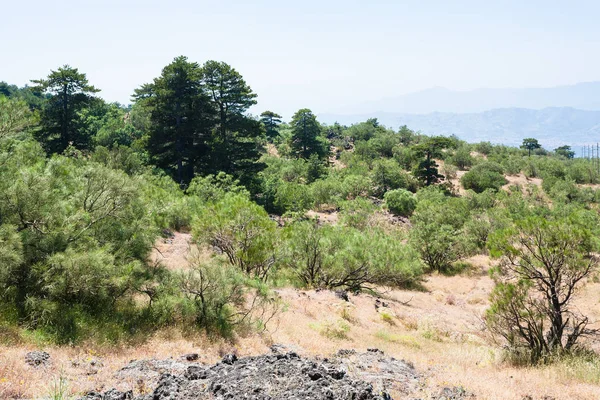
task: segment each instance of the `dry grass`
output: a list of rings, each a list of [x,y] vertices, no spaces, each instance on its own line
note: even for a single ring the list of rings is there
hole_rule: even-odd
[[[307,355],[329,355],[341,348],[353,348],[363,351],[370,347],[376,347],[395,357],[411,361],[423,376],[425,387],[419,398],[434,393],[442,386],[461,386],[477,395],[478,399],[521,399],[527,394],[536,399],[549,396],[559,399],[597,399],[600,392],[600,363],[594,360],[574,359],[538,368],[519,368],[508,365],[497,348],[489,344],[481,319],[488,305],[487,297],[494,284],[485,272],[490,261],[485,257],[479,256],[468,260],[474,265],[475,273],[449,277],[441,275],[430,276],[424,285],[428,291],[416,292],[396,290],[387,292],[385,298],[388,307],[375,307],[375,297],[365,294],[350,297],[351,303],[344,302],[330,292],[301,291],[287,287],[277,291],[288,307],[270,326],[267,334],[238,338],[234,343],[210,340],[203,336],[185,337],[174,331],[163,331],[143,345],[119,348],[82,345],[77,347],[45,347],[52,357],[51,366],[37,370],[24,364],[24,355],[36,346],[17,344],[0,347],[0,398],[38,398],[48,393],[50,384],[63,376],[67,381],[71,394],[111,388],[132,389],[137,393],[146,390],[135,382],[118,380],[114,374],[132,359],[169,358],[193,352],[201,354],[200,361],[210,363],[217,361],[223,353],[235,351],[240,355],[263,354],[272,343],[284,343]],[[600,283],[590,282],[576,299],[576,306],[593,320],[600,320]],[[102,367],[90,368],[88,361],[93,358],[101,361]],[[598,350],[598,343],[589,343]]]

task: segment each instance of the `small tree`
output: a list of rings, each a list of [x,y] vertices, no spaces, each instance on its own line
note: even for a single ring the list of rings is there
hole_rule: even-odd
[[[446,198],[438,190],[422,191],[418,193],[419,200],[417,208],[411,219],[413,227],[410,231],[410,243],[419,253],[421,258],[431,271],[445,272],[450,269],[452,264],[462,258],[466,252],[466,238],[463,234],[462,228],[468,216],[464,200],[459,198]]]
[[[572,150],[570,146],[567,145],[556,148],[554,151],[557,155],[561,156],[567,159],[571,159],[575,157],[575,152]]]
[[[320,137],[321,127],[312,111],[308,109],[301,109],[295,113],[290,124],[292,130],[291,147],[293,152],[297,157],[304,158],[308,158],[313,154],[317,154],[320,158],[324,158],[328,155],[329,151],[327,143]]]
[[[471,155],[469,146],[463,145],[456,150],[455,154],[451,157],[450,162],[456,166],[459,170],[463,171],[471,167],[474,163],[474,159]]]
[[[465,189],[471,189],[477,193],[481,193],[488,189],[498,190],[508,182],[503,175],[503,168],[499,164],[492,162],[484,162],[486,163],[479,164],[474,167],[461,178],[461,183]]]
[[[194,235],[202,243],[212,246],[225,255],[230,263],[246,273],[261,279],[266,280],[271,269],[275,262],[275,245],[276,223],[271,220],[264,209],[251,201],[244,194],[231,194],[226,196],[220,201],[203,209],[193,226]]]
[[[48,151],[56,153],[62,152],[71,144],[78,148],[87,148],[91,139],[83,135],[76,125],[77,113],[90,104],[94,98],[93,95],[101,90],[89,84],[86,74],[80,72],[75,68],[66,65],[55,71],[51,71],[47,78],[31,81],[36,84],[35,90],[51,95],[42,112],[42,129],[39,133],[39,137]]]
[[[297,222],[287,227],[285,232],[286,244],[285,266],[289,266],[304,286],[329,289],[342,288],[353,291],[359,291],[365,289],[374,289],[374,285],[381,285],[393,287],[406,287],[418,281],[423,269],[411,247],[390,236],[377,231],[361,232],[353,228],[341,226],[320,226],[314,221]]]
[[[515,351],[527,350],[533,363],[546,356],[573,349],[580,337],[598,333],[588,328],[589,318],[573,311],[571,303],[575,294],[585,279],[597,268],[597,257],[591,253],[594,249],[592,232],[568,218],[554,219],[531,217],[516,223],[515,229],[498,232],[491,240],[492,255],[501,257],[501,262],[496,276],[497,284],[491,296],[491,306],[486,315],[486,321],[492,333],[501,338]]]
[[[11,99],[0,95],[0,139],[26,131],[29,127],[33,125],[34,121],[33,115],[25,102],[21,100]]]
[[[271,111],[266,111],[260,114],[260,120],[264,126],[266,133],[266,137],[271,141],[276,137],[277,137],[279,133],[278,128],[282,121],[282,116],[275,113]]]
[[[528,156],[531,156],[531,152],[534,150],[541,148],[541,146],[538,141],[537,139],[531,138],[525,138],[521,147],[522,148],[528,150]]]
[[[415,169],[413,174],[427,186],[437,183],[444,179],[443,175],[439,174],[438,166],[434,159],[435,158],[442,157],[442,150],[451,146],[453,141],[449,138],[439,136],[441,137],[433,137],[428,139],[424,142],[414,146],[413,149],[416,155],[423,158]]]

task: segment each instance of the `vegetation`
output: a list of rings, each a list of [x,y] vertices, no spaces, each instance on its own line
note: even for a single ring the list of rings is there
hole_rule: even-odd
[[[507,181],[504,176],[504,171],[501,165],[493,162],[485,162],[475,166],[461,178],[461,183],[465,189],[471,189],[477,193],[480,193],[489,189],[498,190],[507,183]]]
[[[588,327],[589,319],[572,309],[571,302],[584,279],[595,271],[597,264],[596,256],[592,254],[596,249],[592,232],[579,221],[559,216],[528,217],[515,223],[513,228],[497,232],[492,243],[494,254],[503,255],[497,278],[498,283],[491,297],[492,305],[486,316],[488,324],[494,333],[503,338],[514,352],[528,351],[531,362],[537,362],[542,358],[572,350],[580,338],[596,332]]]
[[[521,149],[488,143],[468,144],[455,137],[428,137],[403,126],[396,130],[372,119],[350,126],[321,124],[310,109],[301,109],[287,122],[273,110],[256,117],[248,113],[258,97],[236,69],[221,61],[193,62],[182,56],[174,59],[157,78],[135,90],[132,106],[106,103],[80,70],[65,65],[28,89],[0,83],[0,269],[0,323],[36,333],[59,343],[73,343],[84,339],[117,342],[172,326],[231,337],[245,329],[263,329],[279,306],[271,288],[282,285],[381,294],[383,287],[412,288],[422,282],[424,273],[458,274],[469,263],[468,256],[488,253],[502,260],[494,275],[496,282],[486,320],[490,331],[512,352],[525,355],[532,363],[581,350],[582,338],[594,334],[586,317],[572,308],[572,298],[596,269],[598,214],[600,172],[590,160],[577,159],[568,145],[547,153],[534,138],[526,138]],[[152,257],[155,242],[173,231],[191,231],[197,253],[182,270],[168,269]],[[511,175],[523,179],[538,178],[542,185],[507,185]],[[349,329],[328,329],[326,335],[345,336]],[[458,171],[463,175],[457,188]]]

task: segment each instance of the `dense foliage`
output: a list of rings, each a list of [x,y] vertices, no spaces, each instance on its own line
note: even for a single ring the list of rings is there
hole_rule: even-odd
[[[248,112],[258,98],[237,70],[222,62],[210,61],[200,64],[178,56],[150,83],[136,89],[132,106],[106,103],[80,70],[64,65],[30,88],[0,83],[0,281],[0,323],[16,325],[47,335],[59,343],[89,338],[116,341],[172,325],[231,336],[240,328],[262,328],[279,306],[269,287],[287,285],[309,288],[380,292],[380,287],[417,287],[424,273],[458,273],[470,255],[491,253],[502,260],[486,321],[497,336],[519,351],[528,351],[534,361],[553,351],[573,349],[579,337],[590,334],[585,316],[575,315],[569,300],[594,267],[595,239],[598,235],[597,206],[600,194],[594,185],[600,183],[600,172],[591,160],[577,159],[567,145],[548,153],[534,138],[526,138],[521,149],[488,143],[468,144],[455,137],[428,137],[402,126],[397,131],[372,119],[350,126],[321,124],[310,109],[299,109],[287,123],[274,111],[265,111],[257,118]],[[174,231],[192,232],[194,250],[187,265],[175,271],[162,266],[152,250],[157,240],[169,240]],[[512,180],[542,184],[507,185]],[[536,331],[522,336],[524,325]]]

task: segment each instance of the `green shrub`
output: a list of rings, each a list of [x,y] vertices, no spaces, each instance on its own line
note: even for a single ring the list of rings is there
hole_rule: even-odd
[[[417,202],[413,193],[403,189],[399,189],[395,190],[392,190],[385,193],[384,198],[387,208],[394,214],[406,217],[410,216],[416,207]]]
[[[287,227],[285,233],[285,255],[282,261],[283,265],[292,269],[306,287],[341,288],[356,291],[380,285],[402,287],[413,285],[418,281],[422,272],[421,265],[412,249],[393,237],[376,231],[362,232],[349,227],[339,226],[319,226],[314,222],[307,221],[295,223]]]
[[[465,189],[469,189],[473,190],[477,193],[480,193],[488,189],[498,190],[508,182],[504,177],[503,173],[503,169],[499,164],[491,162],[487,162],[485,163],[479,164],[474,167],[461,178],[461,183]]]
[[[193,235],[201,243],[212,246],[225,255],[230,264],[244,272],[264,280],[267,278],[275,261],[276,230],[277,224],[271,220],[264,209],[251,201],[244,194],[226,194],[222,200],[203,208],[193,223]]]

